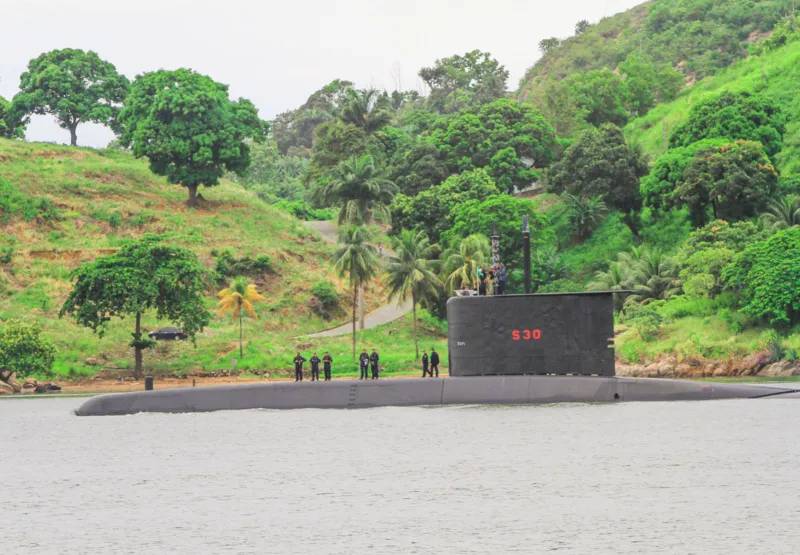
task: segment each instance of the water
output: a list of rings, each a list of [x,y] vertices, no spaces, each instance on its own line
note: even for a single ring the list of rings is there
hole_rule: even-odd
[[[0,470],[1,553],[8,554],[236,553],[425,554],[510,553],[645,554],[794,554],[800,545],[800,480],[799,401],[781,400],[516,407],[389,408],[355,411],[246,411],[203,414],[79,418],[69,414],[83,399],[0,400]]]

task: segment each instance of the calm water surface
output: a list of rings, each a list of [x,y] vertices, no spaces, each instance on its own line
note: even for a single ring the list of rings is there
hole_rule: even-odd
[[[1,550],[3,554],[239,553],[272,554],[540,553],[550,551],[587,554],[797,554],[800,550],[800,401],[780,400],[511,407],[389,408],[355,411],[245,411],[202,414],[75,418],[70,412],[83,399],[0,400]]]

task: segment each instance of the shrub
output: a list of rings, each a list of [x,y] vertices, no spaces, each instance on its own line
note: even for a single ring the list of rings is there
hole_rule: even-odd
[[[311,292],[322,304],[323,308],[327,311],[333,310],[339,306],[341,299],[336,289],[330,282],[324,281],[320,281],[313,285]]]
[[[299,219],[307,221],[325,221],[334,219],[336,215],[333,209],[327,208],[322,208],[316,209],[309,205],[300,201],[294,201],[280,200],[273,205]]]
[[[218,253],[218,258],[215,267],[215,271],[220,279],[238,276],[257,277],[267,273],[274,273],[274,268],[271,258],[266,255],[260,255],[254,259],[246,256],[237,259],[229,249],[225,249]]]
[[[664,321],[664,317],[655,310],[648,306],[639,307],[633,303],[628,304],[632,306],[627,310],[625,320],[640,336],[644,341],[649,341],[655,338],[658,334]]]

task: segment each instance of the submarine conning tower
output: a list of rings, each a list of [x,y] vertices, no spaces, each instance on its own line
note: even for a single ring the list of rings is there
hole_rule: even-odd
[[[449,367],[451,377],[520,375],[597,376],[610,377],[615,375],[613,299],[615,292],[599,292],[509,295],[491,296],[458,296],[450,298],[447,303]]]

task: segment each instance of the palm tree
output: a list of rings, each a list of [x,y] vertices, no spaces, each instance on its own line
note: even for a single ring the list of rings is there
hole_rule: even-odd
[[[240,358],[243,358],[242,317],[243,319],[242,308],[246,311],[253,317],[257,319],[258,317],[252,305],[256,301],[262,300],[266,298],[257,292],[255,284],[249,282],[242,276],[234,278],[229,288],[224,289],[217,295],[222,299],[219,303],[220,309],[219,314],[221,315],[228,311],[233,311],[232,316],[234,319],[239,318],[240,331]]]
[[[606,272],[600,271],[595,273],[594,280],[588,284],[588,289],[594,291],[620,291],[629,289],[629,284],[624,265],[620,262],[612,262]],[[624,297],[620,294],[613,295],[614,309],[619,312],[622,308],[624,303]]]
[[[372,134],[391,122],[391,112],[385,108],[386,102],[379,91],[372,89],[358,91],[351,89],[347,89],[345,103],[340,117],[344,122],[352,124],[363,129],[365,133]]]
[[[477,271],[490,257],[489,239],[483,235],[473,234],[462,240],[457,249],[451,249],[444,253],[443,275],[446,276],[445,286],[450,295],[458,288],[472,288],[477,285]]]
[[[586,240],[592,233],[602,222],[609,209],[600,196],[583,198],[570,194],[565,194],[565,209],[568,223],[570,227],[580,240]]]
[[[330,205],[341,204],[338,220],[339,224],[357,224],[370,223],[375,212],[381,213],[387,220],[390,216],[389,205],[393,198],[396,187],[391,181],[381,178],[377,174],[373,158],[369,155],[360,156],[353,156],[343,161],[331,172],[333,178],[324,187],[321,192],[323,201]]]
[[[773,229],[777,230],[800,225],[800,196],[793,195],[791,196],[774,198],[768,202],[768,207],[766,213],[762,215],[764,222]]]
[[[556,247],[545,247],[537,249],[532,261],[532,277],[537,289],[542,286],[553,282],[560,279],[564,279],[568,277],[569,271],[564,262]]]
[[[389,255],[386,270],[388,278],[389,299],[404,302],[410,294],[412,302],[412,314],[416,355],[419,359],[416,311],[417,302],[428,300],[438,297],[438,287],[441,283],[433,271],[436,265],[435,257],[439,250],[439,245],[430,243],[427,235],[423,230],[418,233],[408,230],[403,230],[400,235],[393,240],[394,255]]]
[[[356,352],[356,310],[358,302],[358,291],[360,287],[367,283],[376,276],[378,263],[375,247],[370,244],[373,240],[373,235],[367,227],[350,226],[339,229],[339,241],[340,246],[333,258],[334,267],[338,276],[342,278],[347,277],[353,290],[353,307],[352,318],[353,334],[352,338],[354,359]]]
[[[669,258],[659,249],[642,249],[636,262],[630,262],[628,266],[631,286],[636,293],[627,300],[645,301],[652,300],[664,300],[678,292],[679,288],[676,284],[676,269],[673,261]],[[619,259],[623,259],[622,254]]]

